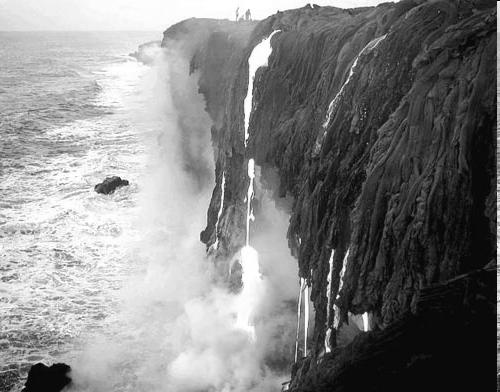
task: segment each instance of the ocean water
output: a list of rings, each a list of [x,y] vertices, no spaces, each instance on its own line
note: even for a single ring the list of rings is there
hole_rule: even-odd
[[[25,376],[29,366],[38,361],[49,363],[67,358],[75,349],[81,336],[102,330],[119,303],[118,293],[130,275],[144,267],[130,245],[140,237],[136,224],[139,209],[137,201],[143,179],[147,175],[148,147],[157,135],[159,124],[148,120],[144,112],[148,102],[144,90],[145,80],[150,76],[151,68],[128,56],[143,42],[161,39],[161,32],[121,33],[0,33],[0,378],[10,375],[14,378]],[[95,193],[93,187],[109,175],[118,175],[129,180],[131,184],[108,196]]]

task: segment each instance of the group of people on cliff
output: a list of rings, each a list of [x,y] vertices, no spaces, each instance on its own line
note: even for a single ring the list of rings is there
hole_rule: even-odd
[[[240,17],[239,10],[240,12],[240,7],[237,7],[236,12],[236,16],[235,20],[238,22],[239,21],[251,21],[252,19],[251,13],[250,9],[247,9],[244,14],[243,13]]]

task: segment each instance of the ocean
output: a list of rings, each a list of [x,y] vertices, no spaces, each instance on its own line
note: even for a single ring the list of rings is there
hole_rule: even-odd
[[[151,119],[147,112],[152,97],[147,81],[153,71],[130,56],[144,42],[161,39],[161,32],[0,32],[0,390],[17,390],[31,365],[39,361],[50,363],[74,358],[85,337],[105,330],[120,301],[119,294],[129,276],[144,268],[144,260],[134,252],[134,242],[140,237],[137,222],[139,211],[138,200],[142,183],[147,173],[149,151],[162,125]],[[95,193],[92,187],[110,175],[117,175],[130,181],[131,185],[120,189],[108,196]]]

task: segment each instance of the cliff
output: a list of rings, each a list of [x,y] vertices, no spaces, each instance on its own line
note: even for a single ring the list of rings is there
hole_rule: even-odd
[[[494,290],[491,278],[473,295],[481,297],[489,306],[478,306],[479,317],[471,309],[468,289],[461,289],[460,300],[450,300],[449,287],[465,286],[472,281],[466,274],[487,274],[483,269],[495,256],[496,220],[495,187],[496,170],[495,93],[496,7],[492,1],[406,1],[350,10],[313,6],[280,12],[256,24],[194,19],[179,23],[165,32],[163,47],[177,40],[191,59],[191,70],[200,72],[199,86],[207,101],[207,110],[213,119],[212,136],[216,166],[216,182],[201,239],[217,264],[224,264],[245,244],[247,163],[250,156],[261,169],[261,183],[273,190],[276,199],[293,199],[287,236],[291,252],[297,258],[299,275],[310,285],[315,317],[307,358],[294,365],[291,388],[298,391],[321,390],[357,390],[364,383],[352,383],[352,375],[373,377],[375,362],[385,366],[378,385],[375,381],[370,390],[394,390],[385,383],[391,374],[425,377],[436,364],[453,358],[457,350],[447,350],[454,339],[445,339],[442,328],[457,328],[451,336],[458,339],[461,334],[479,334],[486,321],[491,321]],[[249,73],[248,60],[253,48],[277,29],[271,41],[272,50],[267,67],[260,68],[255,75],[248,144],[245,149],[244,99],[247,93]],[[371,332],[346,339],[350,319],[366,312]],[[421,310],[436,286],[432,312]],[[397,354],[383,346],[397,348],[400,343],[408,351]],[[481,368],[470,363],[482,359],[466,357],[471,369]],[[420,350],[415,342],[427,343],[428,350]],[[477,340],[482,350],[489,351],[482,338]],[[258,200],[253,201],[258,221]],[[480,373],[471,372],[471,380]]]

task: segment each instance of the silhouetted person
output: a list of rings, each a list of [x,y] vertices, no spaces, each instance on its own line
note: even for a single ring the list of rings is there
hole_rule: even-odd
[[[235,15],[236,15],[236,16],[235,20],[238,21],[239,19],[239,7],[237,7]]]
[[[251,19],[251,13],[250,9],[247,9],[245,13],[245,19],[246,21],[250,21]]]

